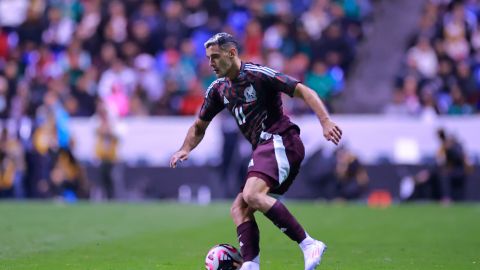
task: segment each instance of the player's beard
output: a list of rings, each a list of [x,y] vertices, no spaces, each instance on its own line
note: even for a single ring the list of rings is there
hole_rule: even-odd
[[[215,74],[217,77],[218,78],[222,78],[226,76],[227,72],[225,69],[219,68],[215,73]]]
[[[228,74],[232,68],[232,64],[227,62],[226,62],[221,65],[220,66],[218,70],[217,77],[220,78],[227,77],[228,75]]]
[[[218,78],[222,78],[226,76],[227,72],[225,70],[219,69],[215,72],[216,77]]]
[[[225,61],[220,61],[218,66],[216,74],[217,78],[222,78],[227,76],[232,66],[232,62],[231,62],[227,60],[223,60]]]

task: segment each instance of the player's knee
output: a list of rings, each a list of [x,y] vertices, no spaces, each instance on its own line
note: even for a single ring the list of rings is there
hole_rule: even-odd
[[[238,226],[243,223],[251,219],[252,219],[251,214],[248,208],[244,208],[238,205],[232,205],[232,207],[230,209],[230,213],[234,223]]]
[[[235,220],[237,218],[242,216],[243,212],[242,206],[241,208],[240,206],[233,204],[235,205],[232,205],[230,209],[230,213],[231,217]]]
[[[258,209],[261,204],[261,194],[257,192],[244,192],[243,195],[244,200],[251,208]]]

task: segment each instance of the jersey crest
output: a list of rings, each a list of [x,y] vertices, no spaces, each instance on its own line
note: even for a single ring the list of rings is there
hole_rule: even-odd
[[[247,103],[254,101],[258,100],[257,99],[255,88],[250,84],[251,85],[247,87],[244,92],[245,99]]]

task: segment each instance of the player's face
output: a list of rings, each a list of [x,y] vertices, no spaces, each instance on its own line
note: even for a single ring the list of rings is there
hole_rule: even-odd
[[[233,59],[228,51],[222,50],[218,45],[214,45],[209,47],[206,49],[206,55],[210,65],[218,78],[225,77],[231,68],[233,64]]]

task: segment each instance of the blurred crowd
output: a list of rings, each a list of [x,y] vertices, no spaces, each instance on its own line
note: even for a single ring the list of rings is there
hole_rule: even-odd
[[[310,158],[305,161],[304,166],[306,179],[310,189],[316,192],[318,199],[333,200],[339,201],[348,200],[365,200],[371,191],[370,184],[370,178],[365,165],[353,151],[346,146],[343,145],[335,149],[334,153],[326,153],[325,149],[320,149],[313,154]]]
[[[204,90],[215,78],[205,58],[203,43],[214,33],[224,31],[232,33],[241,41],[242,47],[241,53],[244,60],[264,64],[303,80],[327,101],[342,89],[344,79],[354,58],[356,43],[362,39],[362,22],[372,9],[369,0],[264,0],[258,1],[236,0],[188,0],[184,1],[166,0],[128,0],[122,1],[76,0],[0,0],[0,118],[34,117],[47,91],[55,96],[70,116],[91,116],[100,101],[113,116],[176,115],[191,115],[196,113],[203,100]],[[303,109],[294,104],[286,107],[293,113],[301,113]]]
[[[391,114],[433,116],[438,114],[459,115],[468,115],[480,112],[480,6],[478,0],[460,0],[443,1],[429,0],[424,7],[416,30],[409,38],[403,64],[396,79],[392,102],[384,108],[386,113]]]
[[[116,159],[118,141],[112,127],[112,120],[124,117],[159,115],[195,115],[202,103],[205,89],[215,78],[206,60],[203,43],[214,33],[222,31],[234,34],[241,43],[241,55],[244,60],[264,64],[302,80],[316,91],[328,104],[332,97],[340,92],[355,55],[355,46],[363,38],[363,23],[372,10],[370,0],[261,0],[257,1],[233,0],[0,0],[0,117],[2,134],[0,138],[0,197],[41,197],[61,196],[68,198],[87,197],[89,188],[85,173],[74,155],[75,141],[68,127],[70,117],[93,117],[98,123],[96,134],[96,158],[100,168],[102,185],[107,198],[114,198],[112,172]],[[291,113],[302,113],[306,111],[304,105],[288,99],[285,108]]]

